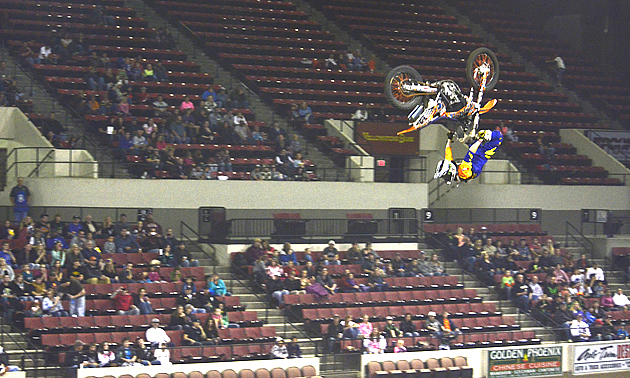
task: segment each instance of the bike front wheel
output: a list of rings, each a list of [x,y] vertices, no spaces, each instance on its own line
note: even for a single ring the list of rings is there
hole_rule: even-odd
[[[488,48],[483,47],[475,50],[470,54],[467,61],[466,70],[467,79],[475,90],[479,90],[481,86],[483,78],[483,72],[487,70],[486,85],[485,90],[490,90],[494,88],[498,81],[499,77],[499,64],[496,55]]]
[[[417,105],[421,105],[423,102],[423,96],[408,91],[403,88],[403,84],[408,83],[415,84],[423,82],[421,75],[412,67],[406,65],[402,65],[391,70],[386,77],[385,84],[385,94],[389,103],[398,109],[408,111],[413,110]]]

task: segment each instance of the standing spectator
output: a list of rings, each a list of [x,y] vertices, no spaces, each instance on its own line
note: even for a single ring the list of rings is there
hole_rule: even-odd
[[[548,63],[552,63],[554,68],[554,72],[556,76],[556,83],[559,87],[562,83],[562,77],[564,72],[566,68],[566,66],[563,60],[560,56],[557,56],[553,59],[546,62]]]
[[[29,203],[31,194],[29,188],[24,185],[24,178],[20,176],[17,180],[17,185],[11,189],[10,196],[11,202],[13,206],[14,215],[14,219],[16,223],[20,223],[23,219],[27,217],[30,203]]]
[[[70,315],[74,317],[85,317],[85,298],[86,292],[81,282],[84,276],[80,275],[78,278],[70,277],[67,283],[67,293],[70,300]]]
[[[344,335],[344,327],[340,320],[340,316],[338,314],[334,314],[333,323],[328,326],[327,332],[325,336],[326,346],[326,350],[329,354],[335,352],[336,346],[338,347],[339,345],[336,341],[340,340]]]
[[[114,307],[120,315],[140,315],[140,310],[133,303],[133,297],[128,292],[126,286],[121,286],[112,294],[111,298],[115,303]]]

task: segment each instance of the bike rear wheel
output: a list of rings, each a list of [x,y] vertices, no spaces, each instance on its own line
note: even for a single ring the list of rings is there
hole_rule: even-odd
[[[475,90],[480,90],[482,78],[481,69],[486,66],[489,71],[486,80],[486,86],[485,90],[490,90],[494,88],[498,81],[499,77],[499,64],[496,55],[488,48],[483,47],[475,50],[468,57],[466,68],[466,73],[469,83],[473,86]]]
[[[406,91],[402,88],[403,84],[407,82],[416,83],[422,83],[423,81],[421,75],[412,67],[405,65],[404,65],[393,68],[388,74],[385,81],[385,94],[389,103],[398,109],[408,111],[413,110],[417,105],[421,105],[424,100],[424,96],[419,95],[415,95]]]

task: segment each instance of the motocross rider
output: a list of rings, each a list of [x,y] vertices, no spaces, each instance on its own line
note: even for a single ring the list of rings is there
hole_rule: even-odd
[[[438,94],[434,99],[430,99],[424,112],[422,106],[418,105],[409,115],[409,123],[415,127],[424,122],[426,117],[440,117],[447,113],[454,113],[461,112],[461,114],[454,114],[454,118],[464,115],[468,115],[472,114],[471,110],[474,110],[473,102],[468,99],[461,91],[458,85],[453,80],[444,80],[433,83],[428,83],[428,85],[439,88]],[[437,106],[438,112],[434,114],[432,109]]]
[[[462,181],[466,182],[478,176],[481,172],[484,166],[495,153],[502,141],[503,137],[500,131],[482,130],[477,133],[475,142],[470,145],[465,157],[459,164],[455,163],[453,159],[451,144],[455,140],[455,135],[452,131],[448,133],[448,138],[445,150],[445,159],[438,162],[435,173],[434,179],[444,178],[448,186],[454,181]]]

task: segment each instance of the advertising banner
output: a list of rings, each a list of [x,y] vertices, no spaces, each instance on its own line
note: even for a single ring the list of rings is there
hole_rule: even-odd
[[[605,372],[620,371],[628,371],[630,368],[630,343],[626,342],[621,342],[615,343],[614,342],[601,344],[586,344],[574,346],[573,361],[573,370],[574,374],[593,374]]]
[[[587,133],[588,138],[611,155],[621,162],[626,162],[630,161],[630,132],[626,131],[602,131],[599,130]]]
[[[409,133],[398,136],[396,133],[401,130],[406,129],[409,125],[398,123],[364,122],[357,122],[355,125],[355,142],[361,146],[368,154],[375,155],[382,155],[417,156],[419,152],[419,142],[418,137],[419,133]]]
[[[530,346],[532,347],[489,350],[487,351],[488,361],[488,365],[487,378],[506,377],[538,377],[550,375],[558,375],[562,374],[562,362],[563,350],[562,346]]]

